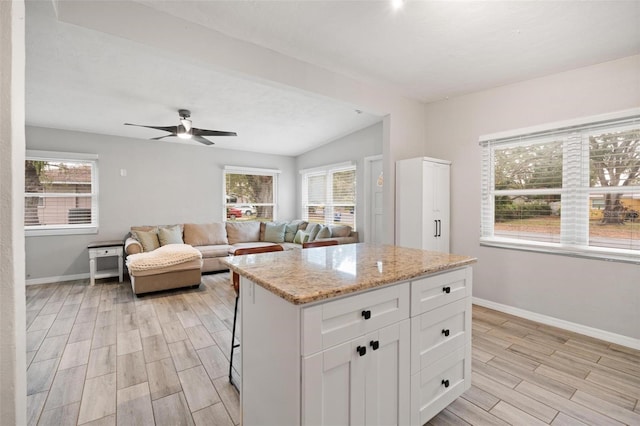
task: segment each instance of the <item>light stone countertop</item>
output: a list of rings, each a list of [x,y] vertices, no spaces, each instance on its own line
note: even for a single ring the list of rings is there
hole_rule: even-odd
[[[343,245],[230,257],[223,260],[231,269],[277,295],[294,304],[304,304],[373,288],[475,263],[477,259],[466,256],[421,250],[388,245],[375,245],[364,243]]]

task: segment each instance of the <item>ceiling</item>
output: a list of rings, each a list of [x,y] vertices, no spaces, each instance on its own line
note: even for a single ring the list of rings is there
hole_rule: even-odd
[[[155,1],[136,2],[185,23],[261,46],[277,52],[423,102],[429,102],[629,56],[640,53],[640,1],[497,1],[485,2],[407,1],[401,10],[393,11],[389,1]],[[27,0],[27,21],[26,124],[138,138],[162,137],[163,132],[121,125],[125,122],[167,126],[177,125],[179,107],[191,110],[194,127],[238,132],[238,138],[213,138],[217,147],[294,156],[381,120],[379,116],[355,111],[359,106],[214,69],[198,58],[182,56],[116,36],[117,31],[100,32],[83,26],[81,20],[74,25],[58,21],[50,1]],[[155,25],[152,19],[138,24],[140,32]],[[163,142],[197,144],[167,137]]]

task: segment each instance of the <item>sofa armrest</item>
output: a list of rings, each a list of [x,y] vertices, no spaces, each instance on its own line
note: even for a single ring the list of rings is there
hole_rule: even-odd
[[[143,252],[143,248],[141,244],[135,239],[131,237],[130,237],[125,240],[124,249],[126,254],[129,255],[134,254],[141,253]]]
[[[353,239],[355,243],[358,243],[359,241],[359,236],[358,232],[354,231],[352,231],[349,237]]]

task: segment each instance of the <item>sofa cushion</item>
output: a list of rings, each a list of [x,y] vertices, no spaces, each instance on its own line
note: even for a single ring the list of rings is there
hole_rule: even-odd
[[[266,223],[265,230],[264,241],[267,242],[277,243],[281,243],[285,241],[286,223],[272,223]]]
[[[303,230],[307,227],[307,222],[302,220],[293,220],[287,224],[285,234],[285,242],[293,242],[295,235],[298,230]]]
[[[294,238],[293,242],[297,244],[303,244],[303,243],[308,241],[309,239],[309,234],[304,231],[300,230],[298,230]]]
[[[202,253],[203,258],[225,257],[229,254],[229,250],[232,246],[225,244],[221,245],[211,245],[199,246],[195,247]]]
[[[143,252],[150,252],[160,247],[160,243],[156,229],[148,231],[137,230],[132,232],[134,238],[140,242],[143,248]]]
[[[331,236],[331,232],[330,228],[326,226],[322,226],[322,227],[317,234],[315,239],[330,238]]]
[[[330,226],[331,237],[348,237],[350,234],[352,229],[351,226],[345,225],[337,225],[333,226]]]
[[[168,244],[183,244],[184,242],[182,236],[182,228],[178,225],[172,225],[174,226],[160,227],[158,231],[158,236],[161,247]]]
[[[184,224],[184,243],[192,246],[215,245],[228,244],[228,242],[225,227],[223,223],[195,224],[186,223],[188,224]]]
[[[229,244],[234,245],[238,243],[249,242],[258,242],[260,235],[260,222],[226,222],[226,231]]]
[[[309,235],[309,241],[314,241],[317,237],[317,235],[320,230],[322,226],[322,225],[315,223],[309,223],[306,228],[305,230]]]

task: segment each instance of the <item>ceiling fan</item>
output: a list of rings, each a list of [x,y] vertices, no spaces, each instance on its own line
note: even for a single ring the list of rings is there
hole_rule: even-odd
[[[183,109],[179,109],[178,113],[180,117],[180,124],[176,126],[153,126],[124,123],[126,125],[150,128],[169,132],[170,134],[163,136],[152,138],[150,140],[159,140],[168,137],[176,136],[182,139],[191,139],[206,145],[211,145],[215,144],[203,136],[237,136],[237,132],[231,132],[214,130],[200,129],[192,127],[192,122],[189,118],[191,114],[189,110]]]

